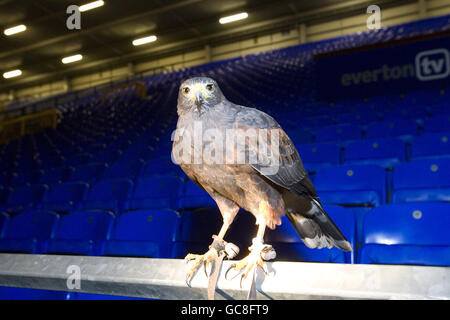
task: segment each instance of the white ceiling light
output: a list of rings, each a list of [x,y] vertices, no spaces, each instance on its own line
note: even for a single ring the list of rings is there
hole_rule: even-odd
[[[244,12],[237,14],[221,18],[220,20],[219,18],[219,23],[222,24],[230,23],[236,21],[240,20],[245,19],[248,17],[248,13]]]
[[[83,56],[80,54],[76,54],[78,55],[75,55],[63,58],[62,61],[62,63],[66,64],[82,60]]]
[[[83,12],[100,7],[104,5],[104,1],[103,1],[99,0],[101,1],[96,1],[80,6],[79,9],[80,12]]]
[[[138,39],[137,39],[132,42],[134,46],[137,46],[152,42],[156,41],[157,39],[158,38],[154,35],[146,37]]]
[[[22,71],[18,69],[17,70],[13,70],[8,72],[3,73],[3,77],[6,79],[16,77],[21,75],[22,73]]]
[[[20,25],[10,28],[4,30],[4,34],[7,36],[8,36],[22,32],[26,30],[26,26],[22,24],[23,25]]]

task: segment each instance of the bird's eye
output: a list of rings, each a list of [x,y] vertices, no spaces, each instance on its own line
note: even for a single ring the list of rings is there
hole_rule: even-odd
[[[214,85],[212,84],[208,84],[206,87],[207,90],[211,92],[215,91],[214,90]]]
[[[183,88],[183,90],[184,94],[188,94],[190,91],[191,90],[187,87]]]

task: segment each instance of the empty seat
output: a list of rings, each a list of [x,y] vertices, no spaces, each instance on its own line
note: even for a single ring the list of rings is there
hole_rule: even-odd
[[[78,209],[81,201],[85,198],[89,185],[85,183],[79,182],[74,182],[72,183],[69,182],[61,184],[53,185],[42,203],[42,208],[46,210],[67,211]]]
[[[156,158],[158,159],[153,159],[149,161],[145,164],[145,167],[143,172],[143,176],[151,176],[158,175],[171,174],[181,176],[185,175],[184,174],[181,169],[177,164],[173,163],[171,159],[169,158]]]
[[[106,163],[110,164],[117,160],[123,153],[122,151],[118,150],[105,150],[96,154],[92,157],[91,162]]]
[[[85,200],[83,201],[82,206],[85,209],[102,209],[111,210],[115,212],[119,212],[123,207],[125,200],[129,198],[133,188],[133,182],[128,179],[113,179],[109,180],[104,180],[100,181],[92,186],[89,190],[88,194]]]
[[[57,183],[61,183],[67,180],[68,176],[70,172],[70,167],[57,167],[59,168],[55,168],[42,171],[39,177],[39,183],[42,184],[47,184],[49,185]]]
[[[9,221],[9,215],[5,213],[0,213],[0,238],[2,238],[6,229],[7,224]]]
[[[281,226],[277,226],[276,230],[267,230],[266,235],[266,242],[272,245],[276,251],[278,260],[295,261],[325,262],[346,263],[354,263],[354,252],[346,252],[334,247],[330,249],[326,248],[318,249],[310,249],[305,245],[286,216],[283,216]],[[355,218],[352,209],[335,206],[324,206],[325,210],[338,227],[355,250],[355,233],[356,229],[355,224]]]
[[[324,168],[335,166],[339,165],[340,159],[340,148],[338,145],[331,143],[316,143],[318,144],[303,145],[299,145],[297,149],[303,162],[305,169],[309,172],[316,172]]]
[[[121,178],[133,178],[139,175],[145,161],[137,159],[139,160],[121,161],[111,166],[109,166],[104,175],[104,179]]]
[[[397,203],[404,202],[439,201],[450,201],[450,159],[426,159],[424,160],[418,160],[403,164],[395,168],[393,180],[393,202]]]
[[[406,106],[408,107],[397,108],[384,112],[383,117],[386,120],[407,119],[413,119],[426,118],[427,116],[427,111],[425,107],[414,107],[410,105]]]
[[[24,288],[12,287],[8,287],[0,286],[0,300],[70,300],[72,293],[61,291],[45,290]]]
[[[360,249],[359,256],[359,262],[369,264],[395,264],[418,265],[450,266],[450,234],[447,229],[450,224],[450,203],[432,203],[411,203],[387,205],[375,208],[366,215],[364,226],[364,243]]]
[[[421,136],[417,137],[412,140],[411,147],[411,156],[413,159],[434,158],[444,158],[450,157],[450,132],[446,133],[425,134]]]
[[[373,138],[386,137],[393,136],[418,135],[418,123],[414,120],[397,120],[395,121],[386,121],[374,123],[369,125],[365,131],[365,136],[370,139]]]
[[[102,247],[102,251],[103,255],[123,256],[143,256],[155,258],[170,258],[171,254],[172,246],[179,220],[178,216],[174,211],[168,210],[136,210],[124,213],[117,217],[110,240],[105,241]]]
[[[362,125],[380,120],[378,114],[374,111],[370,110],[370,111],[351,113],[344,114],[339,116],[338,119],[339,119],[339,123],[347,123],[357,125]]]
[[[346,165],[344,166],[324,169],[315,174],[314,183],[319,197],[324,204],[360,205],[369,206],[378,206],[386,201],[386,174],[384,169],[378,166],[372,165]]]
[[[17,187],[28,186],[37,183],[38,173],[37,171],[26,171],[24,172],[12,172],[10,180],[9,185],[14,188]]]
[[[44,250],[47,253],[79,254],[88,255],[95,255],[99,254],[98,247],[102,241],[106,240],[110,233],[113,225],[114,217],[111,212],[96,210],[87,210],[85,211],[72,212],[66,215],[61,216],[58,222],[54,236],[47,243]]]
[[[148,177],[144,177],[138,180],[134,191],[130,200],[127,201],[126,208],[131,209],[158,208],[168,208],[175,209],[177,206],[177,201],[182,189],[182,181],[180,178],[172,176],[150,176]]]
[[[58,218],[56,214],[46,211],[29,211],[11,217],[4,232],[4,236],[0,240],[0,252],[15,252],[38,253],[42,252],[42,244],[43,240],[49,239],[52,235],[55,229]]]
[[[361,135],[362,131],[357,125],[337,125],[323,128],[318,131],[315,136],[315,142],[335,141],[354,140],[361,139]]]
[[[188,252],[189,253],[203,254],[208,250],[208,246],[212,243],[213,239],[211,238],[213,234],[217,234],[222,226],[223,222],[220,212],[217,208],[200,208],[202,209],[197,209],[182,211],[181,215],[180,226],[177,232],[173,249],[172,256],[174,258],[184,258]],[[231,241],[227,235],[227,241]]]
[[[312,143],[313,139],[313,135],[314,136],[312,132],[304,130],[300,130],[296,129],[298,130],[293,130],[288,132],[288,135],[294,144],[308,144]]]
[[[91,161],[92,157],[92,154],[88,153],[81,153],[69,158],[68,158],[64,165],[72,166],[76,167],[93,161]]]
[[[424,120],[424,125],[423,125],[425,134],[426,133],[435,132],[450,132],[450,114],[445,115],[437,116],[427,119]]]
[[[68,181],[73,181],[71,182],[79,181],[91,183],[96,181],[102,178],[106,169],[108,166],[104,163],[91,163],[76,167],[70,174]]]
[[[216,203],[208,193],[197,185],[191,180],[187,179],[184,184],[182,193],[180,196],[179,201],[178,208],[188,208],[209,207],[215,207]]]
[[[399,164],[405,160],[406,149],[405,145],[401,140],[393,138],[386,138],[384,139],[376,139],[356,141],[348,145],[345,150],[345,164],[373,164],[385,167],[393,167]]]
[[[7,212],[19,212],[25,209],[34,208],[40,203],[45,196],[49,188],[45,185],[35,185],[33,186],[28,186],[14,189],[10,191],[7,200],[2,209]]]

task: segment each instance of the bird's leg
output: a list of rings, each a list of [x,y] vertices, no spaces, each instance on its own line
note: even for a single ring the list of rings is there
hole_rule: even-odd
[[[245,270],[241,277],[241,287],[242,285],[242,280],[247,278],[248,274],[256,267],[261,267],[265,274],[269,274],[263,261],[273,260],[276,256],[275,251],[271,245],[264,244],[263,238],[266,226],[266,224],[262,222],[259,223],[258,231],[256,237],[252,241],[252,246],[249,248],[250,252],[248,256],[234,264],[226,271],[225,277],[227,277],[228,272],[232,269],[236,271]]]
[[[206,276],[208,276],[206,269],[209,264],[214,261],[218,258],[220,254],[224,254],[230,259],[236,256],[239,252],[239,248],[233,244],[225,242],[223,238],[230,225],[229,223],[224,223],[218,235],[213,235],[212,238],[214,239],[207,252],[203,255],[193,254],[189,253],[185,258],[186,261],[194,260],[194,263],[187,274],[186,278],[186,282],[188,286],[190,280],[194,275],[197,270],[201,265],[203,263]]]

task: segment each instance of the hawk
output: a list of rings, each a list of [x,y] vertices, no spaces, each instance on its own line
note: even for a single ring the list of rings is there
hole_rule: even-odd
[[[266,228],[274,229],[277,225],[281,225],[281,218],[285,213],[298,234],[307,247],[316,249],[336,247],[345,251],[351,251],[352,247],[322,207],[313,184],[303,166],[302,161],[293,143],[277,122],[269,115],[256,109],[234,104],[227,100],[215,80],[205,77],[196,77],[184,81],[179,88],[177,109],[178,117],[177,128],[173,137],[172,157],[192,181],[207,192],[216,202],[223,218],[223,224],[208,251],[204,255],[188,254],[185,259],[195,261],[186,278],[187,284],[203,262],[205,267],[217,258],[220,250],[237,251],[228,245],[223,238],[241,207],[254,215],[258,229],[247,257],[232,265],[233,270],[243,271],[241,279],[246,278],[250,271],[259,266],[265,270],[264,261],[275,257],[273,248],[264,242],[263,238]]]

